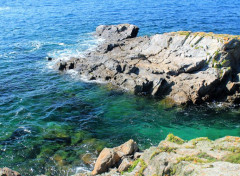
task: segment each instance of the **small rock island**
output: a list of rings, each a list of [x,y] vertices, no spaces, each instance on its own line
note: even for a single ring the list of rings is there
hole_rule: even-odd
[[[200,104],[204,102],[213,102],[211,101],[225,102],[229,104],[240,104],[240,36],[199,32],[182,31],[158,34],[151,36],[143,36],[137,37],[139,29],[137,26],[129,24],[122,24],[118,25],[102,25],[97,27],[95,35],[105,40],[93,51],[89,51],[84,57],[72,58],[67,61],[61,61],[56,64],[56,68],[61,71],[73,69],[81,76],[90,80],[96,80],[103,81],[132,92],[136,94],[147,95],[159,98],[165,103],[175,105]]]

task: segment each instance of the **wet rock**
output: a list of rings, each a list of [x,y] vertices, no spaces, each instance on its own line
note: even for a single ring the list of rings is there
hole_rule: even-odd
[[[82,158],[83,162],[86,164],[90,165],[94,163],[94,156],[92,154],[88,153],[87,153],[83,155]]]
[[[52,61],[54,59],[51,57],[47,56],[46,58],[48,61]]]
[[[0,168],[0,176],[21,176],[21,174],[6,167],[2,168]]]

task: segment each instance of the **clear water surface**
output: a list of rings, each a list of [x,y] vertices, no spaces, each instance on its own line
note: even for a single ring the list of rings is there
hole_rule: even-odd
[[[219,0],[215,1],[209,0],[198,1],[194,0],[162,0],[158,1],[150,0],[136,0],[132,1],[122,0],[104,0],[100,1],[64,0],[0,0],[0,167],[6,166],[16,170],[27,176],[39,174],[56,175],[70,175],[76,172],[92,169],[91,158],[96,156],[103,147],[110,147],[118,145],[131,138],[137,141],[142,149],[159,143],[170,132],[187,140],[197,137],[204,136],[214,139],[227,135],[233,135],[240,136],[240,109],[229,109],[208,106],[183,108],[168,108],[163,106],[156,100],[132,95],[109,89],[107,85],[84,82],[75,78],[74,74],[62,75],[51,69],[51,65],[44,57],[49,56],[59,58],[67,58],[81,55],[87,49],[93,48],[99,42],[90,35],[99,24],[131,23],[140,26],[140,35],[148,35],[159,33],[182,30],[200,31],[220,33],[239,34],[240,30],[240,1],[232,0],[227,1]]]

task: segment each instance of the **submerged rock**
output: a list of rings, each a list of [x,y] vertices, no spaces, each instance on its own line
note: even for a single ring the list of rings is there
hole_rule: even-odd
[[[240,66],[240,45],[239,36],[235,36],[210,33],[183,31],[167,33],[150,36],[136,37],[139,29],[138,27],[130,24],[121,24],[108,26],[102,25],[96,28],[96,36],[106,39],[95,50],[88,53],[83,57],[77,58],[72,58],[68,61],[61,61],[56,64],[56,68],[62,71],[74,69],[82,76],[91,80],[98,80],[108,82],[119,87],[133,92],[136,94],[149,95],[161,98],[165,98],[173,104],[197,104],[208,101],[223,101],[231,103],[239,103],[240,84],[239,80]],[[228,82],[234,83],[234,88],[229,87]]]

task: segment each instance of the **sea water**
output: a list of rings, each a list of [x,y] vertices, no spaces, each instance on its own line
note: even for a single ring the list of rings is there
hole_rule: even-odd
[[[162,0],[158,1],[148,0],[136,0],[132,1],[122,0],[105,0],[99,1],[67,0],[0,0],[0,167],[8,167],[30,176],[38,174],[57,175],[68,175],[93,169],[93,160],[104,147],[111,147],[119,145],[131,138],[137,141],[141,149],[158,144],[168,133],[172,133],[186,140],[202,136],[206,136],[213,140],[228,135],[240,136],[240,112],[238,108],[224,108],[219,104],[207,104],[200,106],[193,106],[186,108],[179,107],[171,108],[163,106],[159,101],[146,97],[135,96],[129,93],[113,89],[105,84],[87,82],[77,77],[75,72],[64,74],[59,73],[52,68],[53,62],[46,61],[45,56],[53,57],[57,59],[67,59],[83,55],[88,50],[94,49],[100,41],[91,35],[98,25],[105,24],[131,23],[140,26],[139,35],[151,35],[157,33],[185,30],[233,34],[240,34],[240,1],[232,0],[227,1],[219,0],[215,1],[209,0],[198,1],[194,0]]]

